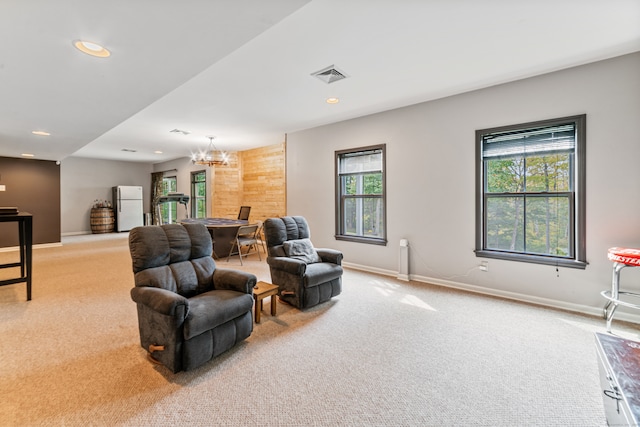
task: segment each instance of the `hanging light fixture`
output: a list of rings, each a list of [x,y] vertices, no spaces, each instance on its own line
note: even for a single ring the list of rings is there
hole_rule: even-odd
[[[229,157],[227,152],[217,150],[217,149],[213,143],[214,136],[208,136],[209,140],[209,145],[207,151],[201,151],[198,153],[192,155],[192,163],[194,164],[206,166],[223,165],[229,165]]]

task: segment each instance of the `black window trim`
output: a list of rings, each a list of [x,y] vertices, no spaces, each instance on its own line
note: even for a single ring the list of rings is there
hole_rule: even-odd
[[[166,207],[167,212],[171,213],[175,210],[176,214],[176,218],[172,218],[170,214],[168,219],[177,220],[178,212],[177,207],[178,209],[178,203],[174,201],[168,202],[161,205]],[[175,187],[177,190],[178,182],[177,175],[172,175],[170,176],[163,176],[162,180],[163,186],[162,196],[163,195],[168,195],[169,191],[165,194],[164,191],[164,181],[171,181],[175,182]],[[162,221],[164,224],[164,219]]]
[[[335,170],[335,233],[334,238],[338,240],[369,244],[387,246],[387,206],[386,202],[387,198],[386,179],[386,143],[335,151],[335,158],[334,162]],[[384,237],[378,238],[374,237],[356,236],[341,234],[342,221],[341,214],[343,210],[343,199],[341,196],[341,190],[340,157],[346,154],[368,152],[366,151],[382,150],[382,191],[383,193],[381,197],[384,211]]]
[[[197,217],[197,205],[196,200],[197,198],[194,193],[195,184],[200,183],[205,183],[205,189],[207,185],[206,180],[206,170],[202,169],[204,170],[191,171],[190,175],[191,197],[191,214],[192,219]],[[196,181],[194,180],[196,176],[201,175],[199,174],[204,174],[204,181]],[[205,191],[205,197],[204,195],[205,207],[208,202],[207,192]],[[206,218],[206,212],[205,215]]]
[[[580,269],[585,269],[588,264],[586,260],[586,121],[586,114],[578,115],[486,129],[477,130],[475,139],[476,145],[476,232],[475,253],[477,257],[508,260]],[[484,167],[482,159],[482,145],[483,135],[511,130],[557,125],[569,122],[574,122],[577,134],[575,145],[575,168],[574,193],[576,200],[570,205],[578,212],[571,211],[571,221],[575,221],[572,228],[573,235],[573,258],[568,258],[510,252],[484,248],[484,234],[486,229],[484,219]]]

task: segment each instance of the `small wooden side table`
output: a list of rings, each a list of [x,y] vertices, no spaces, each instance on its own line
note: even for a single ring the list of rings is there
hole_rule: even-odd
[[[260,323],[261,317],[261,313],[263,306],[263,299],[270,296],[271,298],[271,315],[274,316],[276,315],[276,296],[278,292],[278,286],[263,281],[259,281],[256,285],[253,290],[253,296],[255,300],[255,315],[254,317],[255,323]]]

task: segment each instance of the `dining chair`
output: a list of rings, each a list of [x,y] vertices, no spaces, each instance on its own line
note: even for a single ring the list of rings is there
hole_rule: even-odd
[[[251,207],[249,206],[241,206],[240,209],[238,216],[238,220],[248,220],[249,218]]]
[[[259,256],[259,260],[261,260],[260,252],[258,248],[258,240],[257,238],[258,224],[252,224],[245,226],[240,226],[232,243],[232,245],[227,261],[228,262],[232,255],[238,255],[240,259],[241,265],[243,265],[242,258],[248,256],[251,251],[251,247],[254,247]],[[247,251],[244,255],[242,251],[242,247],[248,247]],[[237,248],[237,252],[233,251]]]
[[[263,221],[259,220],[255,222],[258,226],[258,229],[256,233],[256,237],[258,241],[258,245],[262,247],[263,251],[265,254],[267,253],[264,235],[264,225]]]

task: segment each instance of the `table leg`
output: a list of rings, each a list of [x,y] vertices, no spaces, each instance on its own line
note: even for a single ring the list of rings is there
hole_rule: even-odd
[[[277,300],[276,295],[271,295],[271,314],[272,316],[276,316],[276,302]]]
[[[26,225],[25,220],[20,220],[22,221],[18,221],[19,245],[20,270],[20,277],[25,277],[25,261],[26,263],[25,256],[26,256],[25,235]]]
[[[26,266],[27,290],[27,300],[32,300],[32,246],[33,240],[32,221],[32,217],[27,217],[25,223],[25,248],[26,254],[25,258]]]
[[[255,323],[260,323],[261,317],[261,311],[262,299],[257,299],[255,303]]]

